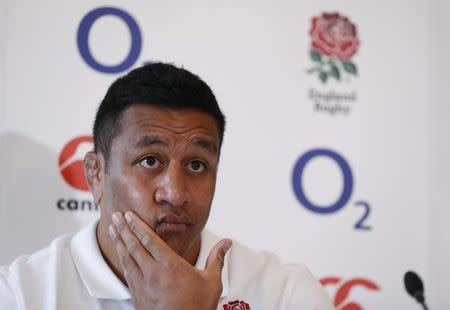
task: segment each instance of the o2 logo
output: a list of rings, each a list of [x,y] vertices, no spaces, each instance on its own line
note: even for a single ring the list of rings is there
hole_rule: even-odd
[[[77,45],[82,58],[88,65],[99,72],[113,74],[123,72],[132,66],[136,61],[140,55],[142,44],[142,39],[141,32],[137,23],[133,17],[125,11],[118,8],[110,7],[100,7],[88,12],[82,19],[79,25],[77,35]],[[127,26],[131,35],[131,46],[128,54],[123,61],[115,65],[110,66],[104,65],[99,62],[93,57],[88,44],[90,31],[93,25],[98,19],[110,15],[120,18]]]
[[[363,310],[363,307],[359,304],[355,302],[346,302],[346,300],[349,295],[352,288],[357,287],[363,287],[369,290],[375,291],[379,291],[380,289],[378,285],[372,281],[362,278],[357,278],[344,281],[337,277],[327,277],[320,280],[320,281],[323,286],[334,285],[340,285],[336,292],[333,302],[337,310]]]
[[[347,160],[342,156],[333,150],[320,148],[316,149],[313,149],[300,156],[296,163],[293,171],[292,180],[293,187],[296,197],[302,206],[315,213],[324,214],[329,214],[337,212],[343,208],[349,201],[353,191],[353,186],[354,184],[352,170]],[[342,172],[343,178],[343,188],[341,194],[337,200],[329,205],[323,206],[317,204],[308,199],[305,193],[303,175],[305,169],[310,162],[317,157],[325,157],[334,161]],[[362,217],[355,223],[354,228],[358,230],[371,230],[371,227],[364,222],[369,218],[371,208],[369,203],[365,201],[357,201],[353,204],[357,207],[361,207],[364,209]]]

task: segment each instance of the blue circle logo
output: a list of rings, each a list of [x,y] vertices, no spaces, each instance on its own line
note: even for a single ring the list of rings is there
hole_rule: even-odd
[[[136,61],[140,55],[142,44],[142,36],[138,25],[134,18],[126,12],[120,9],[112,7],[101,7],[93,10],[84,16],[79,25],[77,36],[77,43],[80,54],[86,63],[91,67],[97,71],[110,74],[123,72],[132,66]],[[95,60],[91,53],[88,42],[89,33],[93,24],[98,19],[107,15],[112,15],[117,17],[124,21],[130,30],[131,38],[131,47],[127,56],[122,62],[116,65],[108,66],[102,64]]]
[[[350,198],[353,190],[353,178],[350,166],[346,160],[340,155],[334,151],[327,149],[314,149],[307,152],[300,157],[296,163],[294,169],[292,179],[293,188],[296,196],[300,203],[306,208],[313,212],[323,214],[327,214],[335,212],[344,207]],[[338,200],[330,205],[324,206],[317,205],[312,202],[306,197],[302,178],[305,167],[310,161],[312,159],[319,156],[327,157],[333,160],[337,163],[343,174],[344,184],[342,193]]]

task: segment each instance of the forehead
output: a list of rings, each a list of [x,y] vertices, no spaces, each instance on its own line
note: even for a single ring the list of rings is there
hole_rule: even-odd
[[[187,138],[197,136],[204,137],[215,140],[218,145],[219,141],[218,123],[217,120],[208,114],[197,110],[189,109],[170,109],[153,105],[135,104],[126,109],[122,114],[119,121],[119,132],[114,140],[119,140],[124,139],[130,143],[147,135],[157,133],[169,137],[183,137]]]

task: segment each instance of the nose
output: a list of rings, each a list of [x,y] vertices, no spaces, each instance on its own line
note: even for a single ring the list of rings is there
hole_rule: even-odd
[[[188,193],[184,170],[181,164],[175,163],[170,163],[168,167],[164,171],[162,175],[160,176],[155,193],[155,200],[158,204],[165,205],[169,205],[173,207],[180,207],[185,205],[188,201]]]

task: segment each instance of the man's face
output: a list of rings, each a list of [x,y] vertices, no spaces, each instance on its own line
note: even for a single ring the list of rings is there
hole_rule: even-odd
[[[216,119],[205,113],[193,110],[174,110],[141,104],[132,106],[124,111],[120,123],[120,133],[112,140],[108,168],[104,175],[102,198],[102,216],[110,221],[112,213],[119,212],[133,211],[138,215],[178,254],[185,257],[194,248],[200,245],[200,234],[206,224],[214,195],[219,153],[219,136]]]

